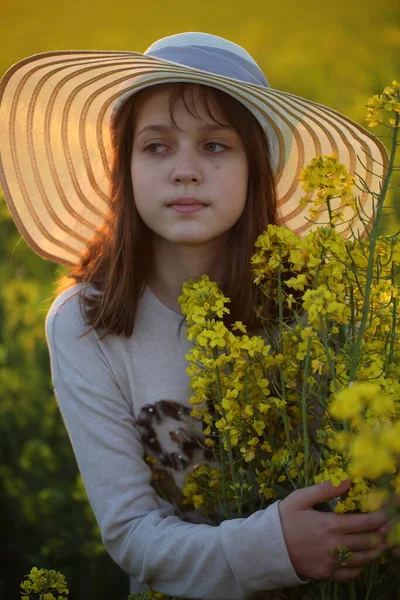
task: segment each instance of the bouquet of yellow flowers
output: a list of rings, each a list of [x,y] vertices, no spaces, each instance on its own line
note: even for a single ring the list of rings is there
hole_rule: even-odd
[[[301,205],[310,204],[310,220],[321,219],[321,210],[327,209],[327,226],[318,226],[302,238],[286,228],[271,224],[258,239],[251,264],[261,299],[256,309],[264,326],[259,335],[249,334],[241,321],[227,328],[223,316],[229,312],[229,300],[207,276],[185,283],[180,303],[194,347],[187,356],[191,378],[193,415],[203,422],[204,443],[212,452],[212,461],[197,465],[188,477],[184,493],[187,502],[202,510],[215,521],[249,515],[296,490],[328,479],[336,486],[351,478],[349,491],[325,508],[339,512],[371,512],[386,507],[391,525],[389,540],[392,544],[400,543],[399,495],[400,491],[400,312],[398,296],[400,285],[400,234],[386,235],[381,233],[386,198],[394,170],[400,120],[400,84],[396,82],[372,99],[367,104],[369,125],[383,124],[391,133],[391,150],[379,193],[372,192],[365,181],[356,182],[334,156],[319,156],[300,174],[305,194]],[[350,583],[312,581],[300,590],[308,598],[393,598],[400,587],[400,571],[394,555],[388,552]],[[363,224],[366,232],[361,236],[347,223],[351,235],[344,237],[336,228],[344,220],[343,207],[351,207],[356,221]],[[374,221],[366,224],[361,204],[353,192],[354,184],[372,194]],[[341,560],[352,556],[342,547],[336,550]],[[299,597],[297,590],[288,590],[286,597]]]

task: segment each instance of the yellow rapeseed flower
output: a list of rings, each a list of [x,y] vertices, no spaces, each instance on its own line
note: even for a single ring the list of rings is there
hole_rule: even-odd
[[[383,489],[375,488],[370,490],[367,494],[361,498],[360,502],[362,511],[365,512],[374,512],[380,510],[383,506],[389,495],[388,490],[384,488]]]
[[[375,479],[386,474],[392,474],[396,472],[396,460],[394,456],[387,447],[384,447],[380,442],[379,433],[371,432],[366,432],[356,437],[349,448],[349,452],[351,459],[349,470],[351,475],[356,475],[364,478]]]
[[[400,522],[398,519],[397,521],[391,524],[391,527],[387,536],[387,538],[388,542],[394,546],[398,546],[400,543]]]
[[[320,211],[329,207],[329,219],[332,225],[344,218],[343,208],[349,206],[356,212],[354,193],[353,195],[354,178],[350,175],[345,166],[338,162],[337,157],[333,154],[318,157],[312,160],[306,168],[301,171],[299,180],[304,182],[301,188],[307,193],[300,201],[300,206],[304,208],[311,203],[310,214],[310,219],[316,220]],[[332,203],[333,199],[339,199],[339,205],[334,207]],[[315,198],[312,197],[316,191]]]
[[[340,391],[334,398],[330,405],[329,410],[330,414],[335,418],[344,419],[351,419],[360,415],[363,410],[368,406],[373,404],[378,396],[381,395],[380,388],[378,384],[366,382],[355,382],[354,384]]]
[[[343,324],[348,322],[349,318],[348,310],[344,301],[339,301],[337,294],[332,292],[324,285],[319,285],[315,290],[308,289],[303,296],[303,306],[307,313],[308,321],[314,328],[318,330],[322,328],[327,320]]]
[[[394,80],[391,85],[384,88],[382,94],[371,97],[367,104],[367,115],[366,120],[371,128],[383,122],[382,110],[388,113],[400,113],[400,83]],[[394,119],[390,119],[390,123],[394,125]]]

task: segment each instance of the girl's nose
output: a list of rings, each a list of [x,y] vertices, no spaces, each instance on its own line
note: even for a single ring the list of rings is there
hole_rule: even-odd
[[[176,160],[171,175],[171,180],[174,184],[189,183],[199,184],[202,180],[201,170],[198,159],[196,159],[194,151],[186,151],[177,153]]]

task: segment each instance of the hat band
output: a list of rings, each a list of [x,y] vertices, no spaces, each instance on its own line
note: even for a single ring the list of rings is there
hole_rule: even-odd
[[[179,47],[170,46],[148,51],[146,55],[180,64],[181,65],[220,75],[252,84],[259,85],[265,87],[270,87],[268,82],[263,73],[256,63],[251,62],[238,55],[220,48],[213,47],[211,51],[203,46],[186,46],[185,48]]]

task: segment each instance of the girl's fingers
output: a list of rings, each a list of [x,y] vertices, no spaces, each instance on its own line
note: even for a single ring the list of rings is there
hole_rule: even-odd
[[[386,511],[382,510],[368,514],[337,515],[341,519],[338,522],[340,528],[345,534],[353,533],[374,532],[384,525],[387,521],[387,516]]]
[[[389,532],[390,528],[390,524],[391,523],[387,522],[385,524],[378,529],[376,533],[380,536],[384,536]]]
[[[373,561],[380,556],[381,552],[376,550],[367,550],[365,551],[355,552],[351,558],[347,561],[347,565],[345,566],[338,565],[333,571],[330,578],[337,582],[350,580],[359,576],[362,572],[363,567]]]
[[[342,568],[359,568],[364,566],[368,564],[376,559],[383,553],[379,550],[371,549],[370,550],[366,550],[354,552],[352,558],[348,559],[346,567]],[[340,563],[339,565],[340,569],[341,567]]]
[[[345,537],[344,545],[353,552],[365,550],[378,549],[382,549],[384,542],[384,536],[378,535],[378,532],[370,532],[372,533],[349,534]]]

